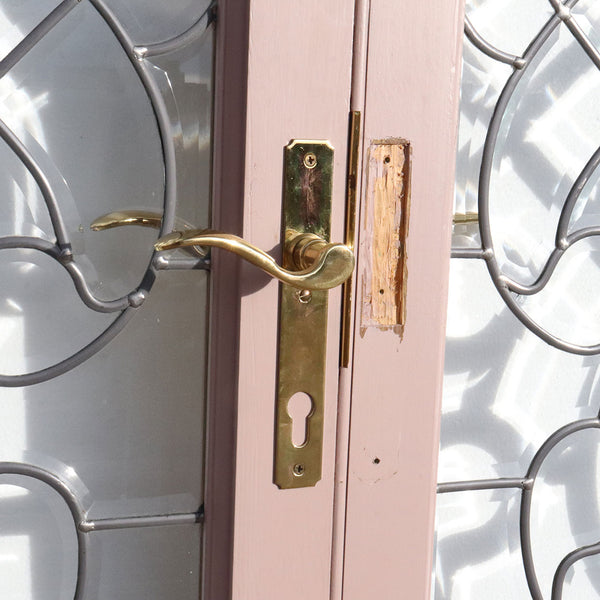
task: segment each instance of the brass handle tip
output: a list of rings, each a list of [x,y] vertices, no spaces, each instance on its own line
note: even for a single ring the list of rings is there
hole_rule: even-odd
[[[157,251],[163,251],[172,249],[182,246],[181,242],[183,238],[183,232],[176,231],[159,238],[156,243],[155,241],[154,248]]]
[[[111,212],[95,219],[89,227],[94,231],[100,231],[117,227],[130,226],[138,226],[161,230],[163,223],[163,214],[156,212],[132,209],[134,210],[124,210]],[[158,242],[156,246],[156,250],[166,250],[177,246],[181,236],[179,232],[174,233],[163,237]],[[206,253],[196,246],[185,248],[185,252],[197,258],[206,259]],[[177,227],[187,231],[192,229],[192,226],[183,219],[175,217],[175,223]]]
[[[134,225],[152,228],[156,229],[160,229],[162,222],[162,214],[150,211],[128,210],[122,210],[109,213],[97,218],[91,223],[90,228],[94,231],[99,231],[117,227]]]

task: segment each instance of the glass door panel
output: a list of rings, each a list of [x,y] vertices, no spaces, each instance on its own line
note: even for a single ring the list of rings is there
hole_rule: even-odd
[[[161,232],[171,231],[175,225],[209,226],[209,211],[214,19],[209,0],[176,2],[103,0],[3,2],[0,11],[0,272],[2,291],[0,298],[0,492],[0,582],[0,595],[5,599],[122,598],[136,599],[198,598],[199,588],[206,365],[208,260],[198,255],[157,256],[152,249],[160,230],[144,227],[123,227],[93,232],[89,225],[101,215],[119,210],[148,211],[162,215]]]
[[[600,134],[600,9],[595,2],[529,0],[504,3],[489,1],[467,1],[452,264],[451,269],[437,513],[437,557],[435,599],[506,598],[594,598],[600,596],[600,545],[598,380],[600,361],[600,331],[597,292],[600,282],[598,200],[598,173]]]

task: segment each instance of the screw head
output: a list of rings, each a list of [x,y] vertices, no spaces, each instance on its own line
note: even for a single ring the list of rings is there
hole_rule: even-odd
[[[309,290],[298,290],[295,295],[298,301],[303,304],[307,304],[311,302],[312,298],[312,292]]]
[[[317,158],[314,152],[308,152],[304,155],[303,160],[304,166],[308,169],[312,169],[316,167],[317,165]]]
[[[295,476],[302,476],[305,472],[305,468],[304,464],[298,463],[293,466],[293,472]]]

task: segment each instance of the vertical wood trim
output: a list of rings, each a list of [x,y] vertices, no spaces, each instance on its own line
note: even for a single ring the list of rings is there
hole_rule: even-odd
[[[204,600],[227,600],[231,598],[233,559],[234,483],[236,435],[239,315],[240,311],[239,262],[236,257],[226,253],[214,252],[212,258],[211,283],[211,310],[207,426],[204,541],[203,546],[203,577],[202,584]],[[243,213],[248,40],[249,0],[219,0],[215,55],[215,67],[212,218],[214,227],[223,231],[241,234]]]
[[[233,575],[232,599],[237,600],[325,600],[329,597],[330,581],[338,357],[340,289],[329,293],[328,338],[322,479],[312,488],[281,490],[273,483],[274,411],[276,392],[278,285],[243,263],[240,270],[241,282],[240,334]],[[270,0],[251,0],[245,159],[244,238],[280,258],[283,149],[291,139],[328,139],[335,149],[333,179],[332,240],[343,240],[347,131],[350,92],[353,3],[346,0],[305,0],[301,2],[274,2]]]
[[[365,137],[369,141],[397,136],[409,140],[412,148],[412,195],[407,269],[409,274],[404,337],[369,326],[360,338],[360,315],[355,324],[350,443],[348,477],[343,600],[365,600],[429,599],[430,590],[441,390],[455,158],[464,0],[451,0],[441,3],[424,3],[419,0],[379,0],[371,5],[365,115]],[[357,273],[362,273],[371,260],[370,245],[361,224]],[[358,304],[363,302],[359,279]]]

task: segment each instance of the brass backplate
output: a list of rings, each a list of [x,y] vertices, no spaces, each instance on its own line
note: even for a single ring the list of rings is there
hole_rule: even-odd
[[[281,283],[280,292],[278,386],[276,409],[274,483],[281,489],[312,487],[321,479],[325,390],[328,291],[306,292]],[[289,229],[300,233],[315,233],[330,242],[333,149],[328,141],[292,140],[285,149],[283,211],[283,241]],[[288,410],[289,400],[297,393],[305,393],[311,399],[311,408],[304,424],[294,424]],[[295,446],[292,440],[292,430],[297,427],[306,432],[304,442]],[[290,268],[289,259],[284,253],[284,267]]]

